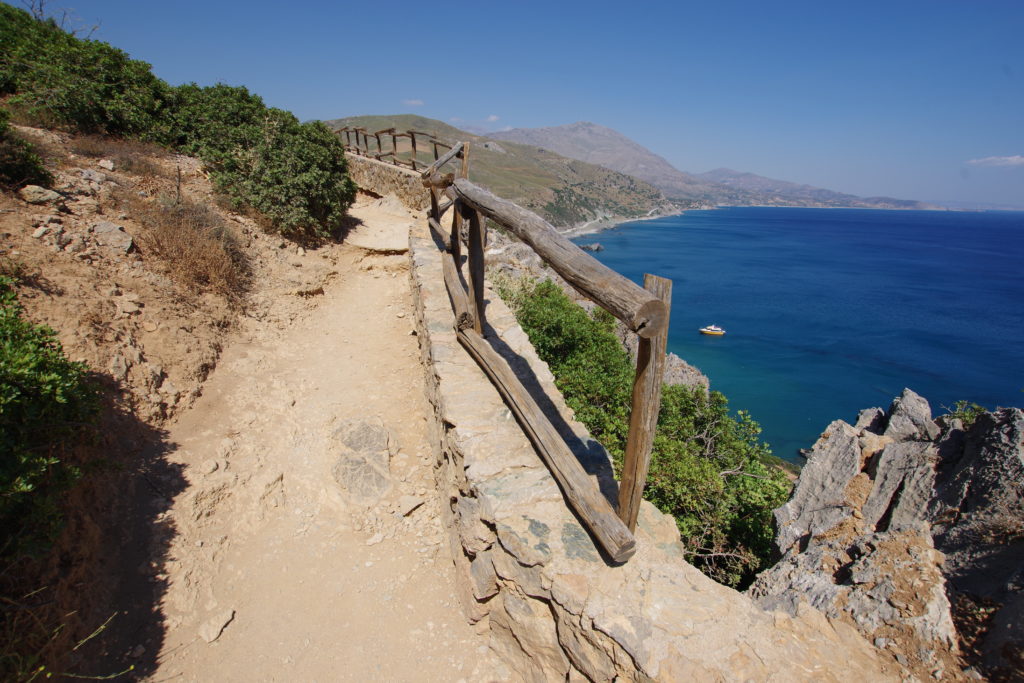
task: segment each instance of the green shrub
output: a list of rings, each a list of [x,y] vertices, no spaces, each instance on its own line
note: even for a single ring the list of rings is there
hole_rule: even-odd
[[[773,531],[771,510],[786,502],[791,486],[783,471],[769,464],[770,449],[758,439],[760,428],[744,411],[732,417],[723,394],[683,386],[665,386],[645,496],[661,510],[674,516],[692,562],[710,576],[731,586],[744,586],[771,560]],[[591,316],[573,302],[552,282],[533,283],[497,281],[498,293],[511,305],[542,360],[548,363],[570,408],[612,455],[617,472],[621,470],[627,436],[634,366],[614,333],[614,318],[599,308]]]
[[[169,90],[168,85],[151,73],[150,64],[129,58],[126,53],[101,41],[79,39],[61,29],[54,21],[38,21],[25,11],[0,3],[0,93],[12,94],[6,103],[24,121],[38,125],[62,127],[82,132],[137,136],[145,136],[155,128]]]
[[[59,496],[78,477],[78,470],[62,458],[74,440],[79,439],[98,413],[97,392],[88,378],[85,364],[68,361],[53,331],[24,321],[11,278],[0,278],[0,558],[41,550],[60,528]]]
[[[355,185],[348,176],[343,146],[339,139],[320,123],[300,123],[291,113],[266,107],[261,99],[244,88],[220,84],[205,88],[190,83],[176,89],[171,113],[168,120],[166,137],[181,150],[201,158],[210,170],[215,187],[231,197],[236,208],[252,208],[267,217],[281,233],[297,236],[327,237],[338,233],[345,213],[355,197]]]
[[[52,183],[52,177],[44,167],[41,159],[35,152],[31,144],[16,136],[9,126],[7,112],[0,110],[0,185],[13,190],[29,184],[33,184],[46,186]]]

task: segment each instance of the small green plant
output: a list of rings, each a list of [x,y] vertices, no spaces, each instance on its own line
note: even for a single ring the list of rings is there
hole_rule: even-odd
[[[979,416],[987,412],[984,407],[975,403],[964,400],[960,400],[955,403],[949,414],[950,417],[958,419],[963,423],[964,427],[968,427],[972,426]]]
[[[65,357],[53,330],[24,321],[21,307],[16,298],[13,279],[0,276],[0,559],[43,550],[61,527],[60,496],[78,478],[79,470],[63,457],[94,421],[98,408],[97,393],[84,364],[72,362]]]
[[[773,465],[769,448],[759,440],[760,428],[744,411],[732,416],[723,394],[692,387],[665,386],[645,496],[661,510],[674,516],[690,560],[709,576],[728,585],[743,587],[772,560],[772,510],[786,501],[792,486],[783,470]],[[612,456],[617,470],[621,468],[627,438],[634,366],[614,333],[615,319],[599,308],[591,315],[570,300],[554,283],[497,277],[494,282],[499,295],[510,305],[540,356],[548,364],[568,405]]]

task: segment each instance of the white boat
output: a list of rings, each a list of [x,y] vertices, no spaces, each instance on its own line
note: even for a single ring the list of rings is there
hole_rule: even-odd
[[[699,329],[699,332],[706,335],[717,336],[721,336],[725,334],[725,330],[717,325],[712,324],[706,326]]]

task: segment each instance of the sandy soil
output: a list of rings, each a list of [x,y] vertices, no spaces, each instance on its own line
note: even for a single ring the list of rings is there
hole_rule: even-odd
[[[424,391],[405,255],[399,253],[417,219],[392,198],[365,200],[352,209],[353,227],[345,242],[307,250],[261,231],[252,220],[216,206],[210,184],[194,158],[160,155],[148,158],[149,173],[134,172],[74,153],[75,138],[49,131],[20,129],[47,150],[63,205],[30,206],[11,194],[0,194],[0,267],[28,276],[18,294],[31,320],[52,325],[70,357],[87,362],[112,397],[96,448],[112,465],[80,488],[51,570],[57,600],[45,595],[63,624],[49,648],[69,673],[106,676],[132,668],[126,677],[149,680],[366,680],[447,681],[505,679],[483,636],[467,623],[455,594],[449,548],[435,498]],[[146,232],[119,196],[162,197],[177,193],[207,204],[220,214],[252,264],[253,285],[240,311],[214,295],[194,293],[170,280],[166,266],[146,249],[114,250],[97,244],[92,225],[113,219],[138,240]],[[353,420],[381,426],[390,433],[388,489],[377,501],[355,496],[334,478],[338,460],[352,453],[338,443],[338,428]],[[70,652],[70,645],[94,632],[86,647]]]

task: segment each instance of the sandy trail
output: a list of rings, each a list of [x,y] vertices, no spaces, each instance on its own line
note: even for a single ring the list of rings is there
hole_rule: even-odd
[[[439,521],[426,428],[426,408],[405,256],[374,255],[350,244],[294,259],[287,267],[323,270],[323,295],[283,297],[276,328],[266,320],[247,320],[236,341],[227,347],[200,400],[170,428],[169,442],[179,445],[169,458],[183,465],[189,487],[174,500],[169,514],[176,529],[164,570],[167,587],[161,607],[167,630],[152,680],[327,681],[344,680],[447,681],[499,679],[484,637],[467,624],[456,598],[447,538]],[[349,419],[381,423],[392,433],[391,490],[371,506],[355,500],[336,482],[331,472],[342,453],[335,432]],[[367,205],[352,212],[365,223],[356,232],[399,229],[406,224],[398,213]]]

